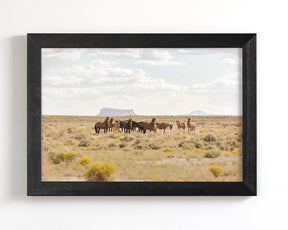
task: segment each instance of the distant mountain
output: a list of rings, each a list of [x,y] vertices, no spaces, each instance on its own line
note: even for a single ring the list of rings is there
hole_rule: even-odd
[[[103,108],[99,111],[101,112],[95,116],[123,116],[138,115],[132,110],[134,109],[123,109],[107,108]]]
[[[194,111],[190,113],[189,113],[185,115],[199,116],[207,116],[212,115],[214,114],[207,113],[203,111],[197,110],[198,111]]]

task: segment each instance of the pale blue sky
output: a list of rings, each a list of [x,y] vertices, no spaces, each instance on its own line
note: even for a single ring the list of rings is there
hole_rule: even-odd
[[[179,115],[186,114],[195,110],[200,110],[219,115],[241,115],[242,81],[241,83],[242,74],[241,70],[242,50],[237,48],[219,48],[151,49],[61,49],[44,48],[42,52],[42,114],[67,115],[96,115],[102,107],[109,107],[123,109],[134,109],[135,113],[141,115]]]

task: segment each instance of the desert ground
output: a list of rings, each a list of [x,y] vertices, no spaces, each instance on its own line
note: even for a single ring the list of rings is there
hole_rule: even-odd
[[[187,127],[183,130],[177,130],[176,120],[187,123],[188,116],[142,116],[112,117],[116,120],[126,120],[131,118],[135,121],[145,121],[150,122],[153,117],[158,122],[166,122],[174,125],[171,131],[169,127],[164,134],[162,129],[155,133],[147,131],[145,135],[137,131],[129,133],[115,131],[104,133],[102,129],[100,134],[96,134],[94,128],[95,123],[99,121],[103,122],[106,117],[86,116],[62,116],[42,115],[42,181],[87,181],[87,170],[95,162],[112,164],[113,168],[108,176],[103,179],[107,181],[242,181],[242,116],[194,116],[190,118],[196,122],[196,130],[188,133]]]

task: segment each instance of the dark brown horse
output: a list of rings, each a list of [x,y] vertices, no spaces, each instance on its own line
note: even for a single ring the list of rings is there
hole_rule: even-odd
[[[143,121],[139,122],[138,123],[138,131],[140,132],[144,132],[144,123],[146,122],[141,122]]]
[[[181,127],[184,131],[185,129],[185,123],[178,121],[176,121],[176,123],[179,131],[180,129],[181,131]]]
[[[169,123],[163,123],[165,122],[159,123],[157,121],[156,125],[158,129],[163,129],[163,133],[165,133],[166,128],[170,127]],[[171,128],[170,129],[171,131]]]
[[[135,121],[132,121],[132,131],[135,131],[137,127],[138,129],[139,127],[139,123]]]
[[[196,123],[195,122],[190,119],[192,118],[189,118],[187,122],[188,131],[189,133],[189,129],[191,131],[195,131],[196,125]]]
[[[108,124],[108,130],[109,132],[112,131],[113,127],[113,118],[111,118]]]
[[[129,119],[124,125],[124,132],[126,133],[130,133],[130,132],[132,129],[132,119]]]
[[[124,130],[124,126],[127,121],[128,123],[128,120],[124,121],[120,121],[119,123],[122,133]]]
[[[103,122],[97,122],[95,125],[95,131],[96,133],[100,133],[100,129],[104,129],[104,133],[106,133],[108,129],[108,123],[109,117],[106,117],[105,121]]]
[[[143,124],[143,132],[145,135],[146,131],[147,130],[154,131],[156,134],[157,129],[156,120],[154,117],[150,123],[146,122]]]

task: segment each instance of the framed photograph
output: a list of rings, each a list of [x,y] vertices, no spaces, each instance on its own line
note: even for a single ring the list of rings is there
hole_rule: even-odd
[[[28,195],[34,196],[143,195],[256,195],[256,34],[28,34],[28,110]]]

